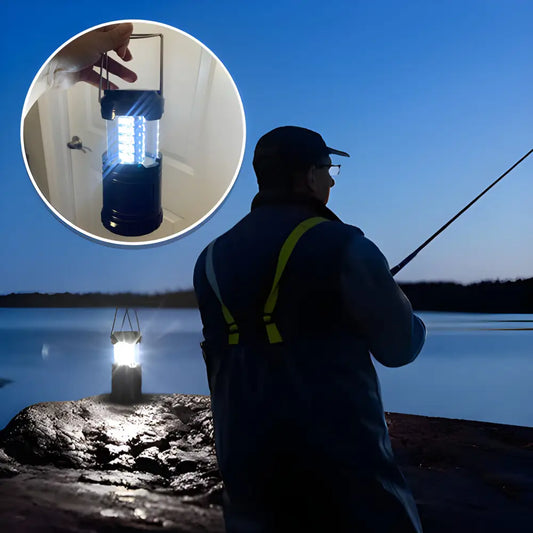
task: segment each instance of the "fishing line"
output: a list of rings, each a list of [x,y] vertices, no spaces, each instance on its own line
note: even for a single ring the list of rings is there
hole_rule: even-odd
[[[394,276],[413,259],[415,258],[417,254],[449,226],[453,222],[476,202],[487,192],[524,160],[533,152],[533,148],[531,150],[515,163],[500,176],[467,205],[462,209],[431,236],[415,250],[397,265],[391,269],[391,274]]]

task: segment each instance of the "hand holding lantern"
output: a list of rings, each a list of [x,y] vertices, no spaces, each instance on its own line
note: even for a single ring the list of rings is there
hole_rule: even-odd
[[[96,87],[100,85],[100,75],[92,68],[99,66],[103,55],[112,50],[124,61],[130,61],[133,57],[128,47],[133,28],[132,23],[121,23],[103,27],[84,34],[74,40],[64,47],[50,62],[47,73],[48,85],[54,88],[67,88],[79,81],[84,81]],[[129,83],[137,80],[137,74],[112,58],[108,58],[109,71]],[[110,82],[110,88],[118,90],[118,86]]]

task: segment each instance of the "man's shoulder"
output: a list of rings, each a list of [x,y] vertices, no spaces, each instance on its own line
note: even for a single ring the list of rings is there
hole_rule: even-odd
[[[336,260],[344,267],[358,265],[358,268],[363,268],[372,270],[385,267],[388,271],[388,264],[383,254],[377,245],[365,235],[361,229],[355,226],[338,221],[332,221],[331,223],[321,224],[322,228],[317,231],[315,242],[320,242],[324,244],[320,253],[332,253],[336,252]]]
[[[297,227],[299,223],[314,217],[302,217],[292,220],[272,220],[266,224],[264,220],[259,221],[248,215],[244,217],[232,227],[211,241],[217,241],[221,243],[235,239],[241,240],[247,235],[254,235],[254,245],[262,242],[261,235],[265,236],[266,233],[272,233],[287,234]],[[324,218],[324,223],[317,224],[310,233],[323,239],[338,241],[348,241],[352,239],[358,240],[364,237],[364,233],[359,227],[345,223],[339,220]],[[197,261],[204,261],[209,243],[200,254]]]
[[[232,248],[237,247],[248,252],[259,247],[272,247],[277,250],[283,243],[292,230],[296,228],[300,222],[314,217],[310,215],[295,217],[274,216],[265,218],[264,214],[252,212],[240,220],[232,227],[211,241],[217,241],[216,251],[225,250],[228,246]],[[345,223],[337,219],[329,219],[325,217],[325,221],[311,228],[303,242],[313,243],[313,248],[319,253],[327,253],[326,249],[336,249],[359,245],[364,246],[365,237],[363,232],[359,227]],[[204,268],[209,243],[198,256],[196,263],[195,270]]]
[[[339,220],[327,220],[328,224],[323,225],[329,231],[334,233],[338,233],[349,237],[356,236],[364,236],[364,232],[358,227],[350,224],[345,223]]]
[[[351,245],[365,239],[364,232],[359,227],[345,223],[339,220],[327,220],[322,224],[318,224],[315,235],[317,239],[325,243],[329,243],[344,246]]]
[[[214,244],[215,241],[222,242],[227,239],[231,240],[234,236],[238,234],[249,224],[250,218],[251,218],[249,213],[236,223],[230,228],[216,237],[205,246],[198,256],[195,265],[194,269],[195,273],[199,270],[203,270],[205,263],[208,249],[210,245]]]

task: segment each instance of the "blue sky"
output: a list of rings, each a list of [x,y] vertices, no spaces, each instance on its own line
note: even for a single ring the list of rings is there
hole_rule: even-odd
[[[11,3],[3,8],[6,25],[0,37],[4,50],[3,104],[0,134],[0,223],[2,242],[0,294],[31,291],[50,292],[124,291],[157,292],[191,287],[194,261],[205,245],[247,213],[256,187],[251,161],[256,140],[265,132],[285,123],[304,126],[321,132],[329,145],[349,152],[353,157],[340,161],[343,167],[328,205],[346,222],[358,226],[380,247],[393,267],[521,156],[533,148],[531,90],[533,83],[531,64],[533,3],[519,0],[377,1],[272,1],[267,3],[188,0],[152,3],[132,0],[100,7],[69,2]],[[92,26],[118,19],[144,19],[169,24],[198,38],[224,62],[241,93],[247,122],[247,144],[242,169],[233,189],[216,214],[198,229],[179,240],[153,248],[131,250],[108,247],[85,239],[57,221],[40,199],[27,176],[20,148],[20,116],[26,92],[42,63],[70,37]],[[451,226],[398,275],[398,281],[445,280],[469,282],[487,279],[509,279],[533,277],[533,208],[533,155]]]

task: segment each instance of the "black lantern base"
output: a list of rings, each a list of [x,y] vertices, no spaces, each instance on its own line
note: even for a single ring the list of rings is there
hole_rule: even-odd
[[[111,400],[118,403],[127,404],[131,404],[140,401],[142,394],[142,368],[140,364],[133,366],[112,364],[112,381]]]
[[[145,235],[154,231],[161,225],[163,218],[161,203],[161,155],[157,159],[155,164],[149,167],[141,165],[125,164],[119,164],[111,165],[103,154],[103,207],[101,213],[102,224],[110,231],[116,234],[126,236],[138,236]]]

